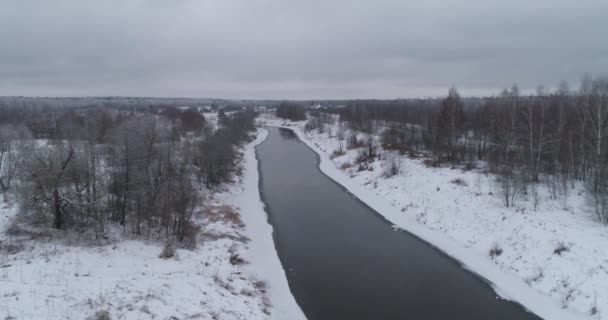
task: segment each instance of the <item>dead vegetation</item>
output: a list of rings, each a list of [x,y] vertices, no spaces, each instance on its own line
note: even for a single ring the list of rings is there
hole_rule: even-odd
[[[167,259],[176,257],[176,251],[174,246],[173,243],[169,242],[167,242],[164,247],[159,256],[159,258],[163,259]]]
[[[247,262],[240,256],[241,255],[237,252],[238,248],[236,244],[230,247],[229,252],[230,255],[229,260],[230,264],[234,266],[239,265],[245,264]]]
[[[352,163],[348,162],[345,162],[341,164],[340,167],[341,170],[346,170],[353,167]]]
[[[345,152],[340,150],[334,150],[330,156],[330,160],[331,158],[332,160],[345,154]]]
[[[555,254],[560,256],[564,253],[570,251],[570,247],[563,242],[559,242],[553,252]]]
[[[469,185],[468,184],[464,179],[460,178],[456,178],[450,181],[450,183],[451,183],[461,187],[465,187]]]
[[[10,242],[6,242],[0,241],[0,255],[13,255],[18,253],[24,250],[25,249],[25,245],[21,242],[14,242],[16,241]]]
[[[525,282],[530,286],[534,283],[540,282],[544,277],[544,272],[542,268],[538,268],[538,270],[531,276],[525,279]]]
[[[97,311],[94,315],[87,318],[89,320],[111,320],[111,317],[109,311],[105,310],[99,310],[101,311]]]
[[[204,217],[211,223],[220,222],[243,229],[245,226],[241,219],[238,211],[234,207],[226,205],[220,205],[218,206],[209,206],[204,209],[203,212]]]
[[[498,243],[494,243],[492,247],[489,252],[490,257],[493,259],[499,256],[503,253],[503,249],[500,247]]]

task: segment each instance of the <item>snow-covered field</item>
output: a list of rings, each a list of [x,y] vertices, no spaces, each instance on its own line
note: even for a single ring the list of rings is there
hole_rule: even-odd
[[[262,203],[259,198],[257,164],[253,147],[265,139],[267,132],[260,129],[257,139],[244,148],[244,169],[242,179],[228,190],[210,198],[196,220],[204,226],[196,250],[177,249],[176,258],[159,259],[164,243],[125,239],[120,230],[112,230],[103,245],[78,241],[73,237],[47,237],[39,235],[32,241],[32,235],[10,236],[5,232],[17,210],[11,204],[0,203],[0,319],[97,319],[105,311],[114,319],[304,319],[290,292],[272,240],[272,228],[268,225]],[[240,211],[242,222],[231,213]],[[238,263],[238,257],[242,257],[245,263]]]
[[[532,199],[519,200],[513,208],[505,208],[499,196],[499,187],[495,177],[480,172],[446,168],[429,168],[419,159],[401,158],[401,173],[385,179],[382,161],[377,160],[372,164],[373,170],[357,172],[356,166],[352,166],[358,150],[348,150],[345,155],[330,159],[331,152],[338,149],[339,141],[327,133],[319,134],[316,130],[304,132],[304,122],[286,122],[266,114],[260,121],[268,125],[289,127],[294,130],[303,141],[320,155],[322,171],[387,218],[398,229],[404,229],[422,238],[463,263],[465,267],[490,281],[500,297],[517,301],[545,319],[608,319],[608,227],[600,225],[587,210],[584,193],[581,186],[576,186],[570,193],[566,210],[562,201],[549,199],[547,190],[539,189],[540,203],[535,211]],[[494,247],[502,249],[502,254],[491,258],[489,252]],[[555,252],[559,247],[566,248],[559,254]],[[464,183],[456,184],[454,179],[461,179]]]

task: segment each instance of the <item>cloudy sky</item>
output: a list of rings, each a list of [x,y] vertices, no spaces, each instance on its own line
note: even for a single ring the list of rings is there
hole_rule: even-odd
[[[98,96],[102,95],[245,98],[387,98],[435,96],[445,94],[449,86],[455,85],[466,95],[493,93],[516,82],[524,89],[543,84],[548,87],[555,86],[562,79],[570,81],[573,87],[584,72],[600,75],[608,71],[608,0],[374,0],[107,0],[99,1],[77,0],[0,0],[0,95],[67,96]]]

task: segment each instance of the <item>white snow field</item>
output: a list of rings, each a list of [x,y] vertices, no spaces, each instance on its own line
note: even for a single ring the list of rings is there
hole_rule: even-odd
[[[193,250],[177,249],[177,258],[159,259],[164,243],[125,239],[121,230],[111,230],[108,240],[101,244],[84,243],[72,237],[53,237],[31,240],[32,234],[17,236],[5,234],[17,210],[14,205],[0,202],[0,319],[97,319],[105,312],[114,319],[305,319],[290,291],[272,240],[272,229],[267,222],[267,217],[259,197],[257,163],[253,148],[265,139],[267,132],[260,129],[257,139],[244,147],[244,169],[242,179],[227,190],[208,199],[196,219],[203,227],[197,248]],[[229,258],[237,253],[245,263],[232,265]],[[233,217],[234,206],[238,206],[244,224]]]
[[[535,211],[532,200],[517,200],[515,207],[507,208],[503,205],[495,177],[476,171],[445,168],[430,168],[423,164],[423,159],[411,159],[406,156],[401,157],[401,173],[389,178],[384,177],[383,161],[377,160],[372,164],[373,170],[357,172],[356,166],[349,167],[354,161],[358,150],[347,150],[345,155],[330,159],[331,152],[338,149],[339,141],[328,132],[336,132],[336,126],[320,135],[316,130],[304,132],[305,122],[288,122],[266,113],[260,120],[262,124],[292,128],[303,142],[320,155],[321,170],[393,223],[396,230],[403,229],[423,239],[461,262],[464,267],[478,274],[490,282],[500,297],[516,301],[545,319],[608,319],[608,228],[596,221],[592,213],[588,212],[582,185],[576,186],[570,193],[565,210],[563,200],[550,200],[548,190],[539,190],[540,201]],[[494,247],[502,248],[502,255],[491,257],[489,252]],[[560,247],[567,248],[559,254],[554,252]],[[454,179],[461,179],[465,183],[455,184]]]

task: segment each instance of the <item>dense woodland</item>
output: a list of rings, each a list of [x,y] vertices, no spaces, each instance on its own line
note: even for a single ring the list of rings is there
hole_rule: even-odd
[[[217,127],[209,123],[197,108],[179,108],[167,105],[142,106],[138,108],[108,105],[101,107],[18,105],[4,105],[0,110],[0,184],[5,200],[13,193],[19,204],[20,220],[35,226],[42,226],[65,230],[74,230],[100,237],[105,235],[109,225],[121,226],[125,233],[152,239],[175,239],[187,246],[194,246],[197,228],[192,222],[193,213],[202,205],[202,188],[212,188],[232,180],[239,171],[239,146],[250,139],[256,114],[251,110],[232,112],[228,115],[220,109]]]
[[[293,121],[297,121],[306,120],[306,109],[302,105],[295,102],[283,101],[276,108],[276,116],[281,118],[288,119]]]
[[[377,156],[375,142],[371,137],[377,134],[384,149],[394,149],[412,156],[427,156],[429,165],[458,165],[470,169],[476,167],[482,160],[491,172],[498,175],[501,189],[500,195],[506,206],[511,206],[520,198],[532,199],[537,206],[539,184],[546,184],[552,198],[561,199],[566,207],[569,193],[576,181],[582,181],[587,189],[590,206],[602,223],[608,224],[608,78],[594,79],[586,74],[577,89],[572,89],[563,81],[557,90],[549,92],[540,86],[533,95],[522,95],[516,85],[502,91],[498,96],[483,98],[461,98],[455,88],[450,89],[448,96],[442,99],[380,100],[361,100],[348,102],[342,107],[329,108],[323,112],[313,111],[307,125],[308,129],[324,130],[324,123],[333,122],[327,113],[339,114],[340,123],[338,131],[333,133],[349,147],[366,147],[367,151],[360,158],[369,160]],[[369,135],[363,141],[355,135],[344,137],[344,127]]]

